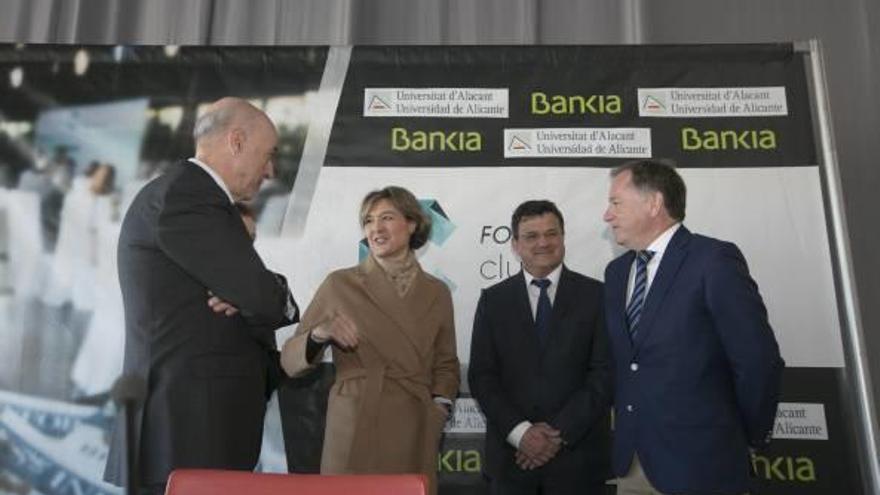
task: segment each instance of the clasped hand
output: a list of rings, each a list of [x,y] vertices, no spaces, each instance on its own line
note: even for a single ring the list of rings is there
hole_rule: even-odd
[[[542,422],[534,424],[527,429],[520,442],[519,447],[516,453],[516,462],[519,467],[525,470],[532,470],[544,465],[556,456],[562,445],[562,439],[560,435],[560,431],[553,428],[546,423]]]

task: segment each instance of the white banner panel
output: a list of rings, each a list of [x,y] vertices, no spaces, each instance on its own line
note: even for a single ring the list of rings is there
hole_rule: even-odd
[[[358,243],[362,237],[357,218],[359,204],[366,192],[392,184],[407,187],[421,200],[434,200],[446,215],[445,238],[441,244],[430,242],[417,253],[424,270],[447,281],[453,293],[459,358],[466,364],[469,360],[472,319],[480,291],[519,270],[519,262],[510,246],[510,216],[517,205],[523,200],[547,198],[557,203],[566,219],[566,264],[572,269],[601,280],[607,263],[620,253],[602,221],[609,181],[607,169],[534,167],[510,168],[391,168],[323,167],[302,238],[258,238],[257,247],[269,266],[287,275],[301,304],[305,305],[328,272],[358,263]],[[766,305],[788,367],[840,367],[844,365],[817,168],[800,168],[680,169],[688,187],[687,227],[691,230],[737,243],[745,255]]]

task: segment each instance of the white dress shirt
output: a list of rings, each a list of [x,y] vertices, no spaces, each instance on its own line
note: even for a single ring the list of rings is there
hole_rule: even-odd
[[[651,286],[668,244],[675,233],[681,225],[681,223],[675,223],[655,239],[645,250],[655,252],[647,265],[647,276],[645,294],[646,299]],[[629,273],[626,297],[626,304],[628,305],[632,294],[636,269],[636,265],[637,259],[634,259]]]
[[[523,272],[533,318],[534,319],[536,315],[538,300],[540,293],[540,288],[531,283],[537,278],[532,275],[524,268]],[[507,436],[507,440],[513,447],[518,448],[524,434],[533,424],[527,420],[516,425]],[[551,282],[547,289],[548,295],[551,305],[555,303],[555,297],[563,265],[561,264],[544,278]]]

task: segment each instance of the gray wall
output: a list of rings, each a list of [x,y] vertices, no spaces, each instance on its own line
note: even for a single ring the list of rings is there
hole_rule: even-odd
[[[0,41],[33,43],[164,44],[567,44],[759,42],[819,39],[824,44],[832,113],[861,308],[870,357],[880,355],[880,235],[876,220],[880,206],[880,164],[873,158],[880,156],[880,30],[880,2],[873,0],[681,0],[648,1],[636,0],[300,0],[0,0]],[[872,367],[875,395],[880,397],[880,361]]]

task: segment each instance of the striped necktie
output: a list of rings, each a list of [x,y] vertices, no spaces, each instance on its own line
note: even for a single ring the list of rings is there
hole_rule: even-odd
[[[637,326],[640,319],[644,304],[647,288],[647,265],[655,253],[652,251],[643,250],[645,251],[638,251],[636,257],[636,271],[631,298],[626,309],[626,317],[629,330],[632,339],[635,340],[638,331]]]

